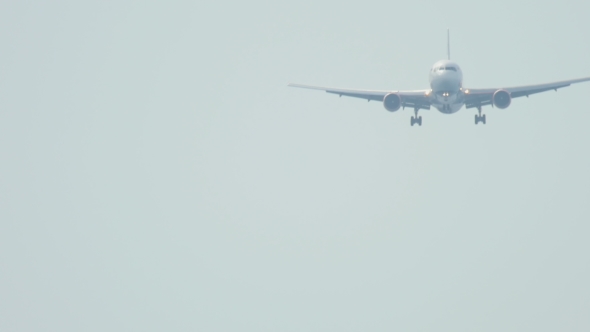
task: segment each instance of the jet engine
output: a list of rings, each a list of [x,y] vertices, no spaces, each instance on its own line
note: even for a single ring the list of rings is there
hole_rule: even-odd
[[[508,107],[511,103],[511,96],[509,92],[505,90],[498,90],[493,94],[492,101],[494,106],[500,109],[504,109]]]
[[[386,110],[392,112],[394,112],[400,109],[401,105],[401,98],[398,94],[394,93],[390,93],[385,96],[383,100],[383,104]]]

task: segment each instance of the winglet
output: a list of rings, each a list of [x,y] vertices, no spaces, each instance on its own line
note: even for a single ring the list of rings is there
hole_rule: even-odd
[[[450,33],[448,28],[447,31],[447,46],[448,56],[448,60],[450,60]]]

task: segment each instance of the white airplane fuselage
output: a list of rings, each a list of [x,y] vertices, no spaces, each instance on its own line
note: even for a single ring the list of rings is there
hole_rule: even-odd
[[[442,60],[437,62],[432,66],[429,77],[431,90],[430,97],[432,105],[442,113],[447,114],[451,114],[460,110],[464,104],[464,92],[462,87],[463,77],[461,69],[455,62],[448,60]]]

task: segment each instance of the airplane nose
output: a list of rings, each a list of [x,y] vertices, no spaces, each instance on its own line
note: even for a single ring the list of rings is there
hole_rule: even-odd
[[[453,80],[449,77],[445,75],[440,75],[437,79],[433,80],[433,89],[437,90],[438,91],[451,91],[455,89],[456,88]]]
[[[441,71],[436,77],[433,81],[433,88],[439,91],[454,91],[458,89],[461,85],[460,80],[461,82],[460,74],[452,71]]]

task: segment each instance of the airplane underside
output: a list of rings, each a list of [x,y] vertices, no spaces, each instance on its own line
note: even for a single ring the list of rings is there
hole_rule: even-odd
[[[444,114],[452,114],[458,112],[464,105],[464,103],[457,103],[455,104],[437,104],[439,105],[433,104],[433,105],[438,111]]]
[[[466,105],[463,103],[448,104],[444,104],[438,103],[440,104],[432,104],[438,111],[444,114],[452,114],[456,113]],[[480,123],[486,124],[486,115],[482,113],[481,107],[478,107],[478,114],[475,115],[475,123],[476,125]],[[422,125],[422,117],[418,115],[419,109],[414,109],[415,115],[411,117],[411,126],[414,126],[416,124],[420,126]]]
[[[433,102],[432,106],[436,108],[440,112],[444,114],[452,114],[456,113],[466,105],[462,102],[461,103],[447,104],[442,103],[434,104]],[[478,107],[478,114],[475,115],[475,123],[476,125],[480,123],[486,124],[486,115],[482,113],[481,107]],[[411,126],[414,126],[416,124],[420,126],[422,125],[422,116],[418,116],[419,109],[414,109],[415,115],[411,117]]]

